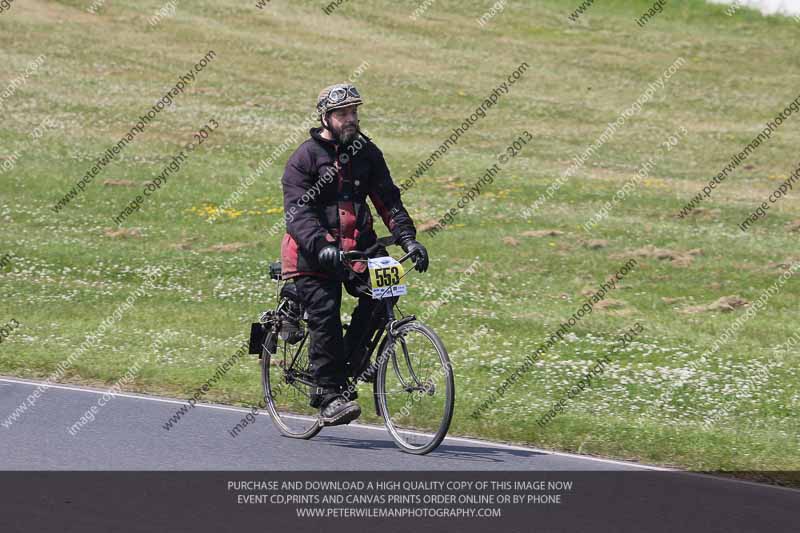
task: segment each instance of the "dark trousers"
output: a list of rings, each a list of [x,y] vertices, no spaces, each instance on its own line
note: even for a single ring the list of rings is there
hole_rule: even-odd
[[[344,281],[305,275],[296,277],[294,282],[308,315],[307,323],[310,334],[309,360],[312,374],[320,388],[312,396],[310,405],[317,407],[325,404],[343,391],[347,385],[347,378],[357,372],[366,355],[366,345],[378,326],[382,326],[385,315],[383,300],[375,300],[359,292],[369,288],[368,276],[348,272]],[[352,313],[352,319],[347,331],[343,334],[340,312],[343,284],[349,294],[358,298],[358,302]],[[349,399],[357,397],[354,393],[348,395]]]

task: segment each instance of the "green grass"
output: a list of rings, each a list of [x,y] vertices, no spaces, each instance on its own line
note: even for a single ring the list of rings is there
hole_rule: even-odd
[[[797,351],[780,348],[798,330],[793,315],[800,290],[793,278],[705,364],[690,366],[745,310],[685,314],[679,310],[735,294],[752,302],[782,274],[777,263],[797,261],[797,236],[784,226],[799,217],[797,196],[783,199],[745,235],[736,226],[797,164],[800,118],[794,116],[686,221],[674,214],[798,92],[797,23],[742,10],[728,18],[723,8],[693,1],[671,6],[640,30],[633,21],[653,2],[598,2],[572,26],[566,17],[580,2],[512,2],[482,30],[475,21],[492,3],[436,1],[417,23],[408,18],[417,3],[351,0],[326,17],[321,2],[271,2],[264,11],[249,3],[201,1],[178,5],[177,14],[151,29],[147,23],[161,2],[112,2],[91,16],[83,2],[24,2],[0,16],[1,90],[39,54],[47,56],[42,69],[5,101],[0,156],[21,153],[15,169],[0,175],[0,255],[14,253],[12,264],[2,269],[0,326],[14,317],[23,325],[0,345],[0,374],[43,378],[139,286],[148,267],[163,270],[156,287],[64,375],[65,382],[112,385],[134,361],[145,361],[131,389],[188,398],[232,354],[259,313],[274,302],[266,265],[278,257],[280,239],[264,235],[281,217],[280,177],[288,150],[219,222],[207,224],[202,209],[223,203],[262,158],[267,157],[311,110],[320,87],[348,77],[364,60],[370,64],[357,83],[365,98],[360,119],[386,156],[396,182],[400,182],[523,60],[530,70],[403,198],[417,224],[439,218],[524,129],[535,137],[448,229],[434,238],[421,237],[433,255],[430,273],[412,277],[403,310],[422,312],[432,300],[446,301],[427,321],[446,342],[456,369],[457,409],[450,433],[529,443],[537,446],[705,470],[797,470],[800,466]],[[494,387],[583,303],[582,291],[595,288],[638,250],[649,245],[681,252],[701,248],[689,265],[638,256],[639,265],[610,296],[622,305],[591,313],[478,421],[468,417]],[[74,201],[57,216],[49,208],[209,49],[218,55],[189,88]],[[142,188],[103,186],[106,179],[148,181],[213,117],[221,127],[124,227],[139,229],[139,238],[106,237],[112,219]],[[529,221],[518,215],[680,55],[687,63]],[[614,357],[607,371],[543,430],[534,423],[637,320],[645,329],[635,342]],[[581,227],[664,141],[683,125],[689,133],[590,236]],[[255,359],[239,362],[205,398],[242,405],[257,404],[261,387]],[[687,367],[697,369],[663,407],[658,401]],[[481,268],[455,292],[443,293],[477,257]],[[60,125],[34,143],[30,131],[48,117]],[[701,421],[721,403],[731,412],[706,429]],[[771,364],[768,381],[747,387],[747,377]],[[524,237],[522,232],[543,229],[563,231],[555,237]],[[166,350],[154,354],[149,346],[156,335],[166,339]],[[212,245],[247,243],[233,252],[213,251]],[[608,241],[602,249],[585,246],[590,238]],[[470,334],[484,325],[489,333],[471,341]]]

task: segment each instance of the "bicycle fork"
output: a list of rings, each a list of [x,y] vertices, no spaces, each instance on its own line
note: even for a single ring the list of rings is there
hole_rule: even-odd
[[[404,361],[408,370],[408,374],[416,385],[416,386],[409,385],[403,377],[398,364],[396,352],[394,348],[395,342],[395,338],[394,330],[409,322],[416,319],[415,315],[409,315],[399,320],[396,320],[393,308],[393,298],[384,298],[387,321],[384,327],[386,331],[385,348],[377,357],[381,358],[388,352],[386,356],[392,358],[392,366],[405,392],[409,392],[422,390],[429,394],[433,394],[432,383],[430,386],[422,385],[412,367],[407,347],[403,344],[402,348]],[[378,399],[378,381],[377,376],[373,383],[373,394],[377,416],[382,416]]]

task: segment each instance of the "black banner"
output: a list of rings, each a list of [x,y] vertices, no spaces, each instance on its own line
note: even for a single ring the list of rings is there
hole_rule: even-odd
[[[234,531],[245,527],[265,531],[352,531],[356,528],[380,527],[380,533],[395,531],[471,531],[616,532],[674,532],[797,531],[800,491],[691,473],[643,471],[579,472],[412,472],[378,471],[368,472],[0,472],[0,531],[41,532],[50,531],[163,532]]]

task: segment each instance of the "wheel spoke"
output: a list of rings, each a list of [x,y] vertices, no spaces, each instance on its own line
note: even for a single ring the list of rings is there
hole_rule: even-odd
[[[449,360],[445,348],[434,332],[422,324],[412,322],[402,326],[393,340],[393,345],[385,345],[384,351],[393,350],[378,371],[378,398],[387,428],[399,446],[406,451],[419,454],[427,453],[438,446],[446,433],[452,417],[454,398],[454,382]],[[398,365],[398,352],[402,354],[404,364]]]
[[[271,354],[264,352],[262,364],[262,384],[268,409],[275,424],[282,434],[296,438],[310,438],[319,432],[318,410],[309,405],[312,391],[313,381],[307,371],[309,367],[307,333],[306,325],[301,321],[300,326],[306,333],[300,341],[294,344],[287,343],[278,336],[276,350],[277,364],[273,364]]]

